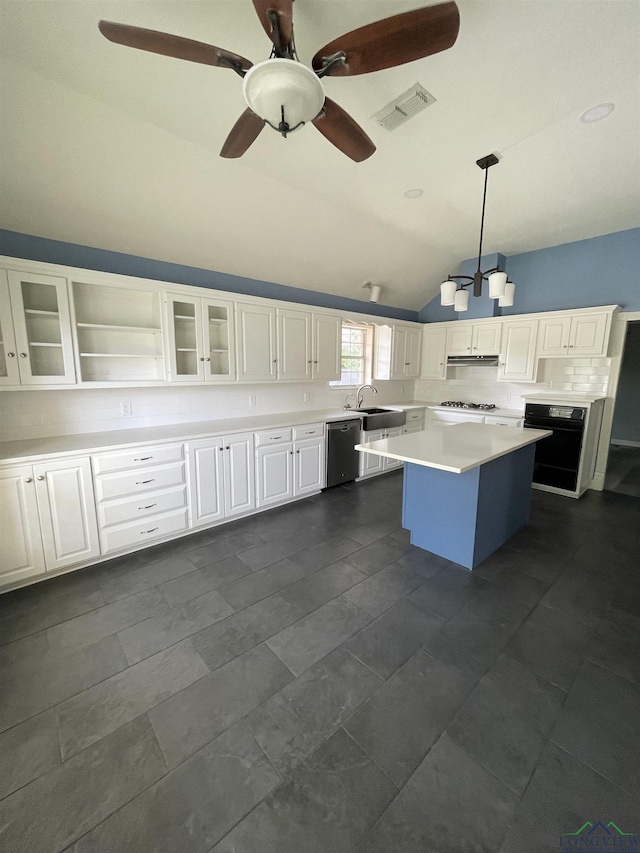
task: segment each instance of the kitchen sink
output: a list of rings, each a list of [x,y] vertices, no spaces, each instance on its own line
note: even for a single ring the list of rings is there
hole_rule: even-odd
[[[406,422],[406,412],[375,407],[370,408],[361,408],[353,410],[362,415],[362,423],[364,431],[376,431],[388,428],[403,426]]]

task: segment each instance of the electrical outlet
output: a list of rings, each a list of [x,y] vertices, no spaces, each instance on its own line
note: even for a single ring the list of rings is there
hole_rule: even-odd
[[[305,402],[305,403],[310,401],[310,396],[308,392],[304,392],[303,395],[303,402]]]
[[[121,410],[121,417],[128,417],[133,415],[132,406],[132,402],[121,402],[120,406]]]
[[[251,394],[249,395],[248,404],[251,408],[252,407],[256,405],[256,395]]]
[[[404,390],[405,392],[404,386],[400,386],[399,392],[399,396],[401,397],[404,396]]]
[[[507,392],[505,396],[506,401],[511,401],[512,398],[511,393]]]

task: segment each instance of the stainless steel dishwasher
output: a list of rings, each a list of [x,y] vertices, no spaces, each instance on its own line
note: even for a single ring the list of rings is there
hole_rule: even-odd
[[[359,475],[359,452],[354,449],[355,444],[359,443],[361,434],[361,419],[351,419],[343,421],[327,423],[327,488],[355,480]]]

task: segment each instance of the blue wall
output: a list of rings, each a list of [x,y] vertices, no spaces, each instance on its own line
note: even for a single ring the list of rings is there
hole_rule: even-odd
[[[202,269],[37,237],[0,229],[0,254],[26,259],[139,277],[224,291],[234,293],[293,302],[313,306],[356,312],[402,320],[417,321],[419,316],[416,311],[381,305],[320,292],[313,291]]]
[[[513,256],[507,258],[505,269],[516,285],[514,306],[497,310],[500,316],[614,304],[628,311],[640,310],[640,228],[628,230]],[[440,307],[438,295],[419,312],[419,321],[428,322],[456,319],[469,319],[475,316],[493,316],[489,313],[478,314],[476,309],[456,315],[453,309]],[[496,302],[483,296],[475,300],[470,297],[470,309],[472,302]],[[471,264],[475,270],[476,261],[465,261],[464,266]]]

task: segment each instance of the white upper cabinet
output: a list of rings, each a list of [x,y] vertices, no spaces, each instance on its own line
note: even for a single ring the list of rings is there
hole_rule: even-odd
[[[312,329],[310,313],[302,311],[278,309],[277,313],[278,331],[278,353],[277,372],[278,378],[285,380],[309,380],[312,376],[313,358],[312,360],[311,335]]]
[[[587,355],[606,356],[611,316],[611,312],[586,312],[566,315],[565,314],[555,317],[544,317],[540,319],[537,355],[541,357],[570,356],[575,357]]]
[[[169,294],[166,298],[169,348],[169,376],[172,381],[227,381],[235,379],[235,358],[233,312],[233,302]]]
[[[503,325],[502,321],[478,324],[472,327],[472,344],[471,355],[497,355],[500,351],[501,337]]]
[[[498,380],[518,382],[535,382],[537,364],[536,357],[536,340],[538,329],[538,320],[527,320],[511,320],[504,322],[502,332],[502,345],[500,355],[500,365],[498,371]]]
[[[72,384],[76,381],[74,368],[70,313],[66,279],[52,276],[18,272],[9,270],[8,276],[11,311],[14,329],[20,384],[35,385]]]
[[[422,329],[412,327],[395,325],[391,326],[382,325],[376,328],[374,375],[374,379],[386,380],[391,379],[415,378],[420,375],[420,363],[422,336]]]
[[[238,363],[238,379],[258,382],[273,381],[277,378],[276,333],[276,308],[257,304],[238,302],[236,306],[236,324]]]
[[[467,355],[471,354],[473,329],[472,324],[458,321],[447,327],[446,340],[446,355]]]
[[[313,363],[313,370],[312,374],[314,379],[329,381],[338,381],[341,376],[341,337],[342,321],[340,315],[330,314],[314,314],[312,315],[313,337],[312,347]]]
[[[424,378],[437,379],[446,379],[446,343],[447,327],[442,324],[428,324],[423,328],[422,355],[420,376]]]
[[[11,314],[11,305],[9,295],[9,285],[6,271],[0,269],[0,384],[9,385],[20,385],[20,380],[17,351]]]
[[[165,380],[164,353],[161,316],[161,296],[159,292],[137,288],[127,288],[73,280],[71,288],[77,346],[77,369],[80,382],[144,382]]]

